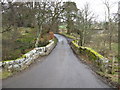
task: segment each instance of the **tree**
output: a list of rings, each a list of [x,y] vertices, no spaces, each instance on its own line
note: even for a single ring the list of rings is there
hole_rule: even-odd
[[[76,25],[78,32],[79,35],[80,33],[79,45],[81,45],[81,46],[85,44],[87,39],[89,38],[87,36],[91,35],[90,34],[91,26],[94,18],[95,18],[93,13],[89,10],[90,8],[88,3],[87,3],[85,4],[83,9],[79,10],[77,17],[77,21]]]
[[[120,36],[120,0],[118,3],[118,33]],[[118,43],[118,59],[120,62],[120,39],[117,40],[119,40]]]
[[[36,4],[36,8],[38,11],[36,16],[37,18],[36,17],[37,21],[38,28],[37,32],[38,31],[37,35],[38,33],[35,45],[35,47],[38,47],[39,41],[41,37],[42,32],[43,28],[42,30],[43,26],[44,22],[45,22],[46,16],[45,17],[46,11],[45,12],[47,4],[44,2],[37,2]]]
[[[66,21],[67,25],[67,31],[68,29],[67,33],[69,34],[73,31],[71,30],[74,30],[74,22],[76,18],[76,16],[78,9],[75,2],[71,2],[67,1],[69,2],[64,2],[63,5],[64,9],[65,7],[64,17]]]
[[[52,2],[50,3],[51,7],[50,10],[51,8],[51,14],[50,18],[52,18],[48,21],[50,22],[49,31],[52,31],[57,32],[58,30],[58,25],[60,21],[61,17],[59,16],[63,13],[64,9],[61,4],[61,2],[55,1],[57,2]]]
[[[106,0],[103,2],[107,9],[107,13],[108,25],[108,31],[109,43],[109,48],[111,51],[112,38],[112,34],[113,30],[112,23],[111,10],[112,5],[109,4],[111,3],[107,0]]]
[[[19,36],[19,32],[18,31],[16,21],[17,23],[16,18],[17,14],[16,7],[14,6],[16,6],[14,2],[13,4],[13,2],[8,0],[7,3],[3,2],[2,3],[2,18],[3,16],[2,23],[2,32],[1,32],[3,36],[2,38],[3,44],[2,42],[3,50],[2,48],[3,52],[2,50],[3,58],[3,59],[7,59],[8,56],[11,56],[7,54],[10,52],[11,50],[11,52],[15,50],[16,46],[15,40],[16,42],[16,40]]]

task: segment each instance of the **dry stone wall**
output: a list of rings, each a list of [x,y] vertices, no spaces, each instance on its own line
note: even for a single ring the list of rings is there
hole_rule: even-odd
[[[47,46],[43,47],[41,47],[35,48],[22,56],[22,57],[15,60],[8,61],[0,62],[0,66],[1,68],[9,70],[9,71],[14,70],[21,70],[25,67],[29,65],[40,56],[48,55],[52,50],[55,46],[55,43],[52,39],[49,44]]]

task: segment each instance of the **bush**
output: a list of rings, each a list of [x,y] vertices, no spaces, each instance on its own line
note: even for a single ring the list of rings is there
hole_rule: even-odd
[[[49,44],[49,41],[40,41],[38,47],[43,47]]]

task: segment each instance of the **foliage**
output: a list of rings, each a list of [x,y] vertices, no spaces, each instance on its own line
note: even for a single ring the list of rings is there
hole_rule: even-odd
[[[49,37],[50,40],[54,38],[54,33],[53,32],[49,32],[49,35],[50,39]]]
[[[42,40],[44,41],[39,41],[39,43],[38,47],[42,47],[47,45],[48,43],[49,45],[49,41],[46,41],[46,39]]]
[[[53,39],[54,37],[54,33],[52,32],[48,32],[50,33],[46,33],[42,35],[39,42],[38,47],[42,47],[47,45],[48,43],[49,45],[49,40]]]

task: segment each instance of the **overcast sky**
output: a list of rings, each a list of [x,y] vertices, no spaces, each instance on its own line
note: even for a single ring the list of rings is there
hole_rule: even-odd
[[[87,1],[88,4],[89,2],[90,8],[90,10],[94,12],[94,13],[97,17],[97,20],[102,21],[104,21],[105,17],[105,12],[106,8],[104,4],[103,3],[105,0],[62,0],[63,2],[66,1],[72,1],[76,2],[78,9],[79,9],[83,8]],[[118,3],[120,0],[106,0],[108,1],[110,2],[110,5],[112,5],[111,10],[111,14],[116,13],[117,13],[118,9]],[[45,1],[43,0],[25,0],[28,1]],[[62,1],[60,0],[49,0],[52,1]],[[16,1],[23,1],[21,0],[13,0]]]
[[[105,16],[105,8],[106,10],[104,3],[103,5],[103,1],[106,1],[104,0],[62,0],[65,1],[72,1],[76,2],[77,6],[80,10],[81,7],[82,9],[84,5],[87,1],[90,5],[90,7],[91,11],[93,11],[97,16],[98,14],[97,20],[103,21]],[[120,0],[107,0],[111,3],[109,4],[112,4],[111,11],[111,13],[116,13],[118,10],[118,3]]]

